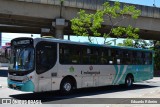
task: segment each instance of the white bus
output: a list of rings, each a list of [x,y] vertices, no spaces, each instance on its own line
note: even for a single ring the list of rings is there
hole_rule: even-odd
[[[88,43],[70,42],[72,41],[54,39],[50,38],[34,38],[36,39],[28,38],[16,38],[11,41],[11,54],[9,67],[8,82],[8,88],[24,91],[41,92],[45,91],[60,90],[64,93],[70,93],[74,89],[112,85],[124,84],[128,87],[132,86],[133,82],[137,82],[147,80],[153,78],[153,52],[149,50],[131,48],[111,46],[101,45]]]

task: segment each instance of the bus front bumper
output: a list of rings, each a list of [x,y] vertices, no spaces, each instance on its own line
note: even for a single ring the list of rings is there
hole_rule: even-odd
[[[26,82],[22,83],[23,82],[19,82],[13,81],[8,79],[8,87],[12,89],[17,90],[28,92],[33,92],[34,90],[34,85],[32,81],[30,80]]]

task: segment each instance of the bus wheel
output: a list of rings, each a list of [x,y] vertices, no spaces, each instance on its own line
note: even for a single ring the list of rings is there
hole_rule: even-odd
[[[133,83],[133,79],[131,75],[128,75],[125,80],[125,86],[128,88],[132,87]]]
[[[61,84],[60,90],[62,94],[67,94],[71,93],[73,89],[73,85],[71,81],[72,80],[66,79],[64,79]]]

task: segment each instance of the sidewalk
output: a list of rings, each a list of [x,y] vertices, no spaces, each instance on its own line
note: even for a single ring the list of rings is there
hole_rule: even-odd
[[[154,78],[149,80],[143,81],[141,82],[144,83],[155,83],[159,82],[160,84],[160,77],[154,77]]]
[[[139,97],[144,98],[160,98],[160,87],[157,87],[157,89],[155,91],[145,94]],[[150,83],[159,83],[160,85],[160,77],[154,77],[153,79],[145,81],[145,82]]]

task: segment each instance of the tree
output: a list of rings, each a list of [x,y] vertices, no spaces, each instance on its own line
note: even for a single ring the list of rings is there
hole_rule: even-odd
[[[139,37],[139,35],[137,34],[139,30],[138,28],[134,28],[130,25],[126,26],[128,27],[123,27],[121,26],[117,27],[119,23],[120,23],[124,20],[126,20],[130,18],[137,19],[141,12],[134,7],[136,6],[130,6],[124,5],[123,9],[120,8],[120,3],[118,2],[114,2],[114,4],[112,7],[109,2],[105,2],[103,5],[104,8],[100,10],[98,10],[94,13],[86,13],[85,10],[80,10],[80,12],[78,12],[78,17],[73,18],[71,21],[71,27],[73,31],[76,35],[83,36],[88,36],[88,40],[91,42],[92,42],[91,35],[94,36],[100,36],[104,37],[104,44],[106,43],[106,39],[112,35],[116,36],[117,38],[126,36],[128,38],[133,38],[138,39]],[[107,31],[104,32],[106,33],[103,33],[99,31],[102,27],[103,22],[104,23],[109,25],[112,27]],[[115,20],[116,18],[116,22]]]
[[[151,49],[152,48],[154,44],[153,41],[149,41],[147,42],[146,40],[140,39],[131,39],[127,38],[126,40],[123,40],[123,43],[119,43],[118,46],[127,46],[137,48],[147,49]]]
[[[119,43],[118,46],[125,46],[134,47],[134,43],[132,39],[125,39],[127,40],[123,40],[123,43]]]

